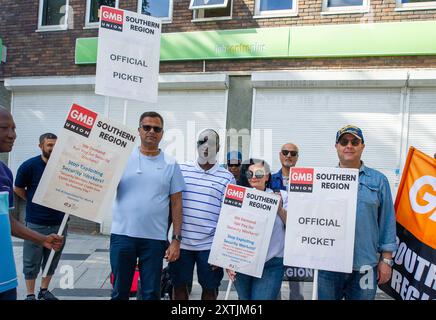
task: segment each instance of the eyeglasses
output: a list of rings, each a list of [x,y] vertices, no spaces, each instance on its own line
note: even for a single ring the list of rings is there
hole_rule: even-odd
[[[290,153],[290,156],[294,157],[298,156],[298,151],[290,150],[281,150],[281,152],[284,156],[288,156]]]
[[[352,139],[340,138],[338,142],[341,146],[345,147],[346,146],[351,142],[352,146],[358,146],[361,142],[361,140],[357,138]]]
[[[254,177],[258,179],[262,179],[265,175],[265,172],[262,170],[257,170],[254,172],[250,170],[249,169],[246,173],[247,180],[248,179],[252,179]]]
[[[148,132],[152,130],[156,133],[158,133],[162,132],[163,128],[161,127],[146,125],[141,125],[142,129],[146,132]]]

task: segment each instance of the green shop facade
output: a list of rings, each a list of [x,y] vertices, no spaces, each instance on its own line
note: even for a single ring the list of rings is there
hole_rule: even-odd
[[[343,125],[354,124],[362,128],[365,136],[366,146],[363,158],[366,164],[387,174],[394,196],[408,149],[411,145],[431,155],[436,152],[436,69],[389,66],[394,57],[436,56],[436,21],[418,21],[363,24],[301,26],[270,28],[163,33],[161,43],[161,65],[167,62],[166,71],[159,76],[159,98],[157,104],[147,104],[129,100],[126,108],[122,99],[99,96],[94,93],[95,76],[84,75],[76,76],[5,78],[4,87],[12,92],[11,108],[17,124],[19,140],[9,160],[13,171],[35,151],[35,132],[29,123],[42,132],[61,129],[67,111],[73,102],[86,106],[135,128],[140,114],[148,109],[160,112],[165,120],[165,134],[161,145],[162,149],[176,157],[180,162],[195,159],[195,137],[203,128],[213,128],[219,131],[223,142],[219,161],[224,162],[225,151],[239,149],[245,158],[252,156],[266,159],[275,171],[280,167],[278,153],[282,144],[288,142],[296,143],[300,149],[299,166],[334,166],[338,163],[334,145],[335,132]],[[75,50],[75,65],[96,64],[97,38],[77,38]],[[349,61],[359,59],[363,65],[330,68],[320,63],[327,58]],[[385,66],[375,68],[365,64],[365,57],[387,57]],[[190,72],[178,66],[195,61],[203,62],[203,72]],[[310,60],[311,68],[304,68],[302,63],[284,67],[281,62],[290,59],[297,61]],[[253,69],[235,70],[235,64],[251,62]],[[110,214],[100,228],[107,234],[110,230]],[[212,72],[206,67],[211,63],[218,67]],[[171,70],[171,62],[179,67]]]

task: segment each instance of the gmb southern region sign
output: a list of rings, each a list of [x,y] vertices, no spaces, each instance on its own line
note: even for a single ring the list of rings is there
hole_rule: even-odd
[[[103,95],[149,102],[157,102],[161,28],[161,21],[157,18],[111,7],[101,6],[101,12],[98,45],[97,60],[95,93]]]
[[[119,181],[136,140],[136,133],[130,129],[104,117],[89,109],[73,104],[68,113],[65,123],[34,196],[33,202],[48,207],[92,221],[101,222],[105,214],[109,211]]]
[[[233,270],[238,272],[260,278],[262,274],[265,261],[274,223],[276,217],[280,199],[278,195],[230,184],[227,187],[209,257],[210,264]]]
[[[352,269],[355,228],[358,182],[358,169],[330,168],[299,168],[293,167],[290,171],[286,232],[285,243],[284,264],[290,266],[351,273]]]

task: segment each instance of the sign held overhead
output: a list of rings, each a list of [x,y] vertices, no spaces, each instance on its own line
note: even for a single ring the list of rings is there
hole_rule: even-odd
[[[153,103],[157,101],[160,48],[161,26],[160,20],[156,18],[110,7],[102,6],[98,41],[97,64],[95,93],[102,95]]]

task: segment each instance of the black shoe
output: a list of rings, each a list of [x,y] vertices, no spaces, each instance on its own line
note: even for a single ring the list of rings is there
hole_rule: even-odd
[[[43,290],[38,293],[38,300],[60,300],[54,296],[49,290]]]
[[[29,296],[28,294],[24,300],[27,301],[36,301],[36,298],[35,294],[30,294]]]

